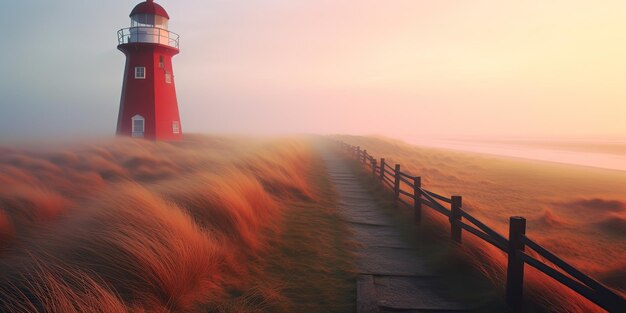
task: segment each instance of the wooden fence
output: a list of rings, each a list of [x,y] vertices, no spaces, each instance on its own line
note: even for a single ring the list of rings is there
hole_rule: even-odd
[[[385,158],[381,158],[379,162],[365,150],[340,141],[338,143],[341,149],[351,155],[371,171],[373,178],[378,180],[393,191],[395,201],[413,209],[414,213],[414,223],[419,224],[422,218],[422,208],[425,206],[447,217],[450,223],[452,240],[461,244],[463,229],[499,249],[508,255],[508,260],[506,278],[506,301],[513,312],[522,312],[523,302],[523,291],[524,269],[525,264],[533,267],[576,292],[609,312],[626,312],[626,300],[601,283],[584,274],[525,235],[526,219],[522,217],[516,216],[510,218],[508,239],[498,233],[463,209],[461,196],[446,197],[427,190],[422,187],[421,178],[402,171],[400,164],[391,165],[386,162]],[[525,252],[526,248],[530,248],[543,258],[554,264],[552,266],[536,258]],[[409,193],[403,189],[403,184],[409,187]],[[403,199],[402,195],[412,199],[407,201]]]

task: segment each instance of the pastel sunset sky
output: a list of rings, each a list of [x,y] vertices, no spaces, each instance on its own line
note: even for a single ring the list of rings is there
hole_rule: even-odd
[[[536,1],[305,0],[156,0],[171,14],[170,29],[181,35],[181,54],[174,58],[174,70],[183,129],[188,132],[273,134],[284,133],[330,133],[377,134],[400,138],[440,138],[473,137],[506,138],[626,138],[626,1],[582,1],[574,0]],[[128,15],[138,1],[25,0],[4,2],[0,15],[2,30],[0,69],[0,138],[67,136],[108,136],[114,134],[125,58],[117,49],[117,29],[130,26]]]

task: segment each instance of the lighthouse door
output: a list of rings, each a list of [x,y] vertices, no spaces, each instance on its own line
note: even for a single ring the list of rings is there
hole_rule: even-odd
[[[144,137],[145,127],[145,119],[140,115],[136,115],[131,118],[132,122],[132,137],[142,138]]]

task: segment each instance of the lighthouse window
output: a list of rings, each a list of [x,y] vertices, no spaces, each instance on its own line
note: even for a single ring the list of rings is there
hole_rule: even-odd
[[[145,127],[145,119],[140,115],[136,115],[131,118],[132,122],[132,137],[144,137]]]
[[[151,14],[136,14],[132,16],[131,17],[131,27],[153,27],[155,21],[154,18],[155,16]]]
[[[138,79],[144,79],[146,78],[145,67],[135,67],[135,78]]]
[[[171,84],[172,80],[171,73],[165,73],[165,81],[167,84]]]
[[[164,68],[165,67],[164,56],[160,56],[159,59],[159,66],[160,68]]]
[[[178,121],[173,121],[172,124],[172,130],[174,134],[179,134],[180,132],[180,126]]]

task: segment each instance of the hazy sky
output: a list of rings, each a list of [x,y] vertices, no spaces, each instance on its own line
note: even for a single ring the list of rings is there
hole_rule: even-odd
[[[294,132],[380,134],[402,138],[475,136],[504,137],[626,137],[626,1],[557,1],[331,0],[161,0],[171,17],[170,29],[181,35],[181,53],[173,61],[183,128],[188,132],[249,133],[273,133]],[[125,58],[117,49],[116,30],[130,25],[128,14],[138,1],[23,0],[4,1],[0,16],[2,35],[0,42],[0,138],[88,135],[110,135],[114,134]]]

